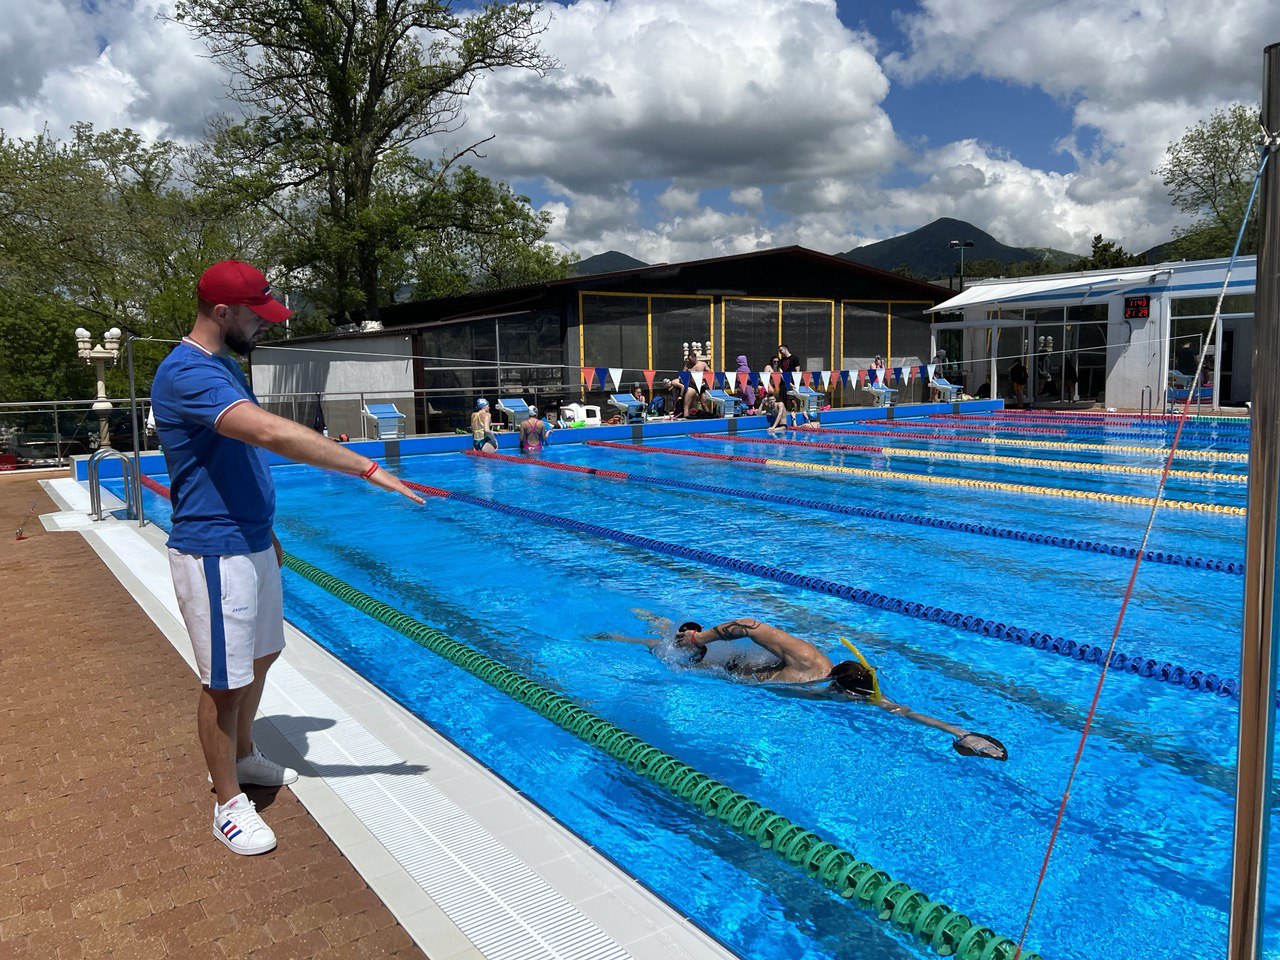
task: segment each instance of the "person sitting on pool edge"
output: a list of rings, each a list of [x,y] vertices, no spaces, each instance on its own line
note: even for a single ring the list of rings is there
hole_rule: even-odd
[[[498,441],[492,430],[492,419],[487,399],[479,398],[476,402],[477,410],[472,414],[471,422],[474,451],[492,452],[498,449]]]
[[[544,444],[548,442],[551,430],[547,422],[540,418],[537,408],[531,405],[529,417],[520,424],[519,432],[521,453],[534,454],[541,452]]]
[[[736,665],[733,659],[717,665],[735,676],[752,683],[812,686],[814,694],[832,699],[846,699],[869,703],[889,713],[945,732],[955,737],[952,746],[960,755],[982,757],[1003,761],[1008,759],[1008,751],[999,740],[988,735],[971,731],[915,711],[882,695],[875,670],[847,640],[842,640],[858,659],[834,663],[812,643],[752,618],[739,618],[705,630],[696,621],[687,621],[678,628],[675,640],[676,647],[692,650],[695,665],[705,657],[708,643],[746,638],[776,657],[778,662],[772,665]]]

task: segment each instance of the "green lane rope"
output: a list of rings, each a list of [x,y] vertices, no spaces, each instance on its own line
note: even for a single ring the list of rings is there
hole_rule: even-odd
[[[853,899],[902,931],[908,931],[940,956],[953,956],[963,960],[1043,960],[1037,953],[1020,954],[1016,942],[974,922],[968,916],[906,884],[798,824],[712,778],[553,691],[285,551],[283,565],[349,605],[472,674],[705,813],[721,821],[847,899]],[[144,474],[143,484],[168,500],[170,490]]]
[[[912,935],[939,955],[968,960],[1014,960],[1017,943],[973,922],[969,917],[903,883],[801,825],[738,792],[557,693],[287,552],[285,566],[344,602],[501,691],[711,817],[716,818],[849,900],[873,911],[877,917]],[[1024,960],[1041,960],[1038,954],[1022,954]]]

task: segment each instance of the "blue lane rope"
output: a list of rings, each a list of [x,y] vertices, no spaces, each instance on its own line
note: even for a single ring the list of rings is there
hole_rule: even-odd
[[[1081,662],[1101,665],[1107,654],[1107,647],[1072,641],[1052,634],[873,592],[866,589],[788,571],[747,560],[728,557],[697,548],[675,544],[586,522],[552,515],[467,494],[405,480],[412,489],[543,524],[569,530],[649,550],[844,599],[859,604],[1000,639]],[[1233,699],[1239,698],[1239,680],[1134,654],[1117,651],[1110,656],[1109,668],[1192,690],[1206,692]]]
[[[665,478],[638,475],[611,470],[466,451],[480,459],[520,463],[669,488],[803,508],[869,519],[901,523],[1028,543],[1134,559],[1138,552],[1136,548],[1096,541],[1038,533],[977,523],[856,506]],[[1143,554],[1145,561],[1239,575],[1244,573],[1244,563],[1149,550]]]

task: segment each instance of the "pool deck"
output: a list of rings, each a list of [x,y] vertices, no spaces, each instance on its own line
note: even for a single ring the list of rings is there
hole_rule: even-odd
[[[0,473],[0,587],[6,600],[0,642],[4,735],[0,755],[0,956],[53,958],[106,957],[347,958],[361,956],[475,960],[512,957],[674,958],[727,960],[732,954],[485,769],[290,627],[288,648],[270,678],[254,735],[267,752],[300,769],[301,779],[290,788],[248,791],[280,839],[276,851],[253,858],[234,857],[209,833],[212,796],[194,729],[195,681],[165,574],[162,531],[112,519],[91,524],[82,507],[88,496],[62,473]],[[24,541],[9,533],[24,525]]]

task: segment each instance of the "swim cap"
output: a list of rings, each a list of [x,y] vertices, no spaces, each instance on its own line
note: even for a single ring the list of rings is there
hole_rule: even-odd
[[[538,416],[538,410],[536,406],[530,405],[529,410],[530,415],[534,417]]]
[[[483,408],[489,406],[489,402],[485,398],[481,398],[476,401],[477,408]]]

